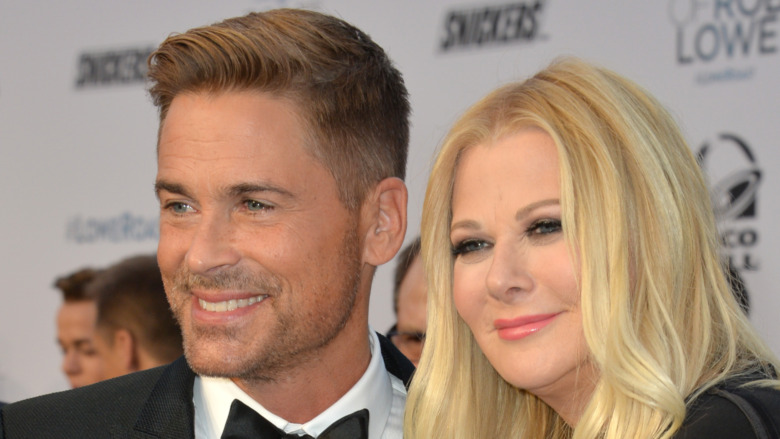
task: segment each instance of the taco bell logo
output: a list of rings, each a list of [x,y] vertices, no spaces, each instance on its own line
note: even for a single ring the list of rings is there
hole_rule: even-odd
[[[733,266],[742,270],[756,270],[760,267],[752,251],[759,242],[759,232],[752,223],[758,212],[758,191],[762,178],[762,172],[750,147],[744,139],[732,133],[721,133],[715,139],[706,141],[698,151],[698,158],[709,179],[714,210],[720,229],[723,246]]]
[[[780,40],[780,23],[777,16],[780,11],[780,0],[670,0],[668,12],[672,23],[676,28],[676,57],[679,64],[705,63],[718,59],[730,59],[741,57],[771,55],[777,53]]]

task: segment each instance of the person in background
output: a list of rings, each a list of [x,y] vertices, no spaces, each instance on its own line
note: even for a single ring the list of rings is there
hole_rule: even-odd
[[[395,271],[393,301],[397,323],[388,331],[387,335],[396,347],[417,367],[424,343],[426,330],[427,289],[420,252],[420,238],[418,237],[399,252],[397,265]]]
[[[431,299],[426,346],[408,396],[405,439],[466,438],[592,439],[657,438],[780,438],[780,385],[777,359],[753,329],[730,288],[720,254],[720,242],[705,181],[695,159],[672,117],[658,102],[636,84],[612,72],[576,59],[561,59],[526,81],[502,86],[469,109],[449,131],[432,170],[423,210],[422,248]]]
[[[96,302],[93,297],[86,292],[86,285],[93,280],[98,272],[92,268],[83,268],[69,274],[56,279],[54,286],[62,292],[63,300],[56,317],[57,327],[57,341],[63,353],[62,369],[66,376],[72,389],[97,382],[102,379],[104,364],[95,347],[95,327],[97,312]]]
[[[183,354],[181,333],[168,304],[162,280],[155,255],[139,255],[124,259],[106,268],[86,287],[87,293],[97,301],[97,314],[95,346],[104,363],[102,380],[170,363]]]
[[[405,176],[409,134],[409,100],[402,77],[385,53],[368,35],[341,19],[313,11],[281,9],[249,14],[169,36],[149,58],[150,93],[160,115],[155,188],[160,207],[160,237],[157,256],[169,303],[182,329],[185,356],[169,365],[125,375],[84,388],[26,400],[2,407],[0,426],[6,437],[125,437],[200,438],[293,437],[401,439],[406,386],[415,368],[391,342],[368,327],[369,294],[376,267],[391,260],[402,246],[407,225]]]

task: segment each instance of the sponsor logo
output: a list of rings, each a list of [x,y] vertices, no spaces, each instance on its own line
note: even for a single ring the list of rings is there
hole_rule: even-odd
[[[760,269],[760,263],[754,252],[760,241],[760,234],[755,225],[759,205],[758,192],[762,178],[762,172],[750,147],[744,139],[732,133],[721,133],[711,140],[705,141],[698,153],[698,159],[709,179],[715,214],[719,225],[723,248],[732,267],[739,271],[756,271]]]
[[[79,244],[92,244],[104,242],[114,243],[135,242],[158,241],[159,236],[158,217],[149,218],[126,212],[116,216],[104,218],[76,216],[69,219],[66,225],[66,240]]]
[[[144,83],[146,79],[147,67],[147,58],[156,49],[151,46],[147,47],[100,51],[96,52],[85,52],[79,55],[77,77],[75,83],[77,88],[97,87],[129,84]]]
[[[675,50],[676,60],[679,65],[707,65],[710,69],[696,73],[695,80],[701,84],[752,79],[755,74],[755,67],[744,64],[748,60],[777,54],[780,43],[780,0],[669,0],[669,18],[675,28]],[[735,62],[739,65],[716,66],[720,61]]]
[[[440,50],[444,52],[460,49],[500,45],[532,42],[540,37],[541,18],[544,8],[545,0],[529,1],[527,0],[492,6],[483,6],[453,10],[446,13],[444,21],[444,35],[440,43]]]

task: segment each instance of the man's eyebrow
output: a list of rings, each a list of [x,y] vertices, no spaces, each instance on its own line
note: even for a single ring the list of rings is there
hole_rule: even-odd
[[[242,183],[230,186],[223,192],[233,197],[238,197],[254,193],[271,192],[276,193],[288,198],[295,198],[293,193],[280,187],[265,183]],[[174,194],[178,194],[189,198],[190,196],[183,185],[162,180],[155,182],[155,193],[159,196],[160,192],[164,191]]]
[[[255,193],[270,192],[276,193],[288,198],[294,198],[294,194],[287,190],[273,185],[262,183],[242,183],[236,185],[230,186],[227,192],[234,197]]]
[[[84,339],[78,339],[74,341],[73,345],[77,348],[88,347],[92,348],[92,343],[90,339],[86,338]]]
[[[187,197],[189,196],[183,185],[162,180],[156,181],[154,186],[155,190],[155,194],[159,197],[159,194],[164,191],[174,194],[178,194],[183,195]]]

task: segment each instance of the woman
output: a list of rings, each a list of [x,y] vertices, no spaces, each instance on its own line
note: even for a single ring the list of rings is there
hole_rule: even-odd
[[[779,363],[751,327],[729,289],[718,253],[719,241],[705,183],[696,162],[670,115],[639,86],[609,71],[572,59],[558,61],[526,82],[504,86],[490,94],[464,114],[446,138],[430,176],[424,207],[422,249],[429,285],[428,328],[426,346],[407,401],[405,438],[665,438],[726,437],[751,437],[751,422],[732,401],[748,401],[742,409],[762,413],[754,423],[780,422],[780,393],[775,371]]]

